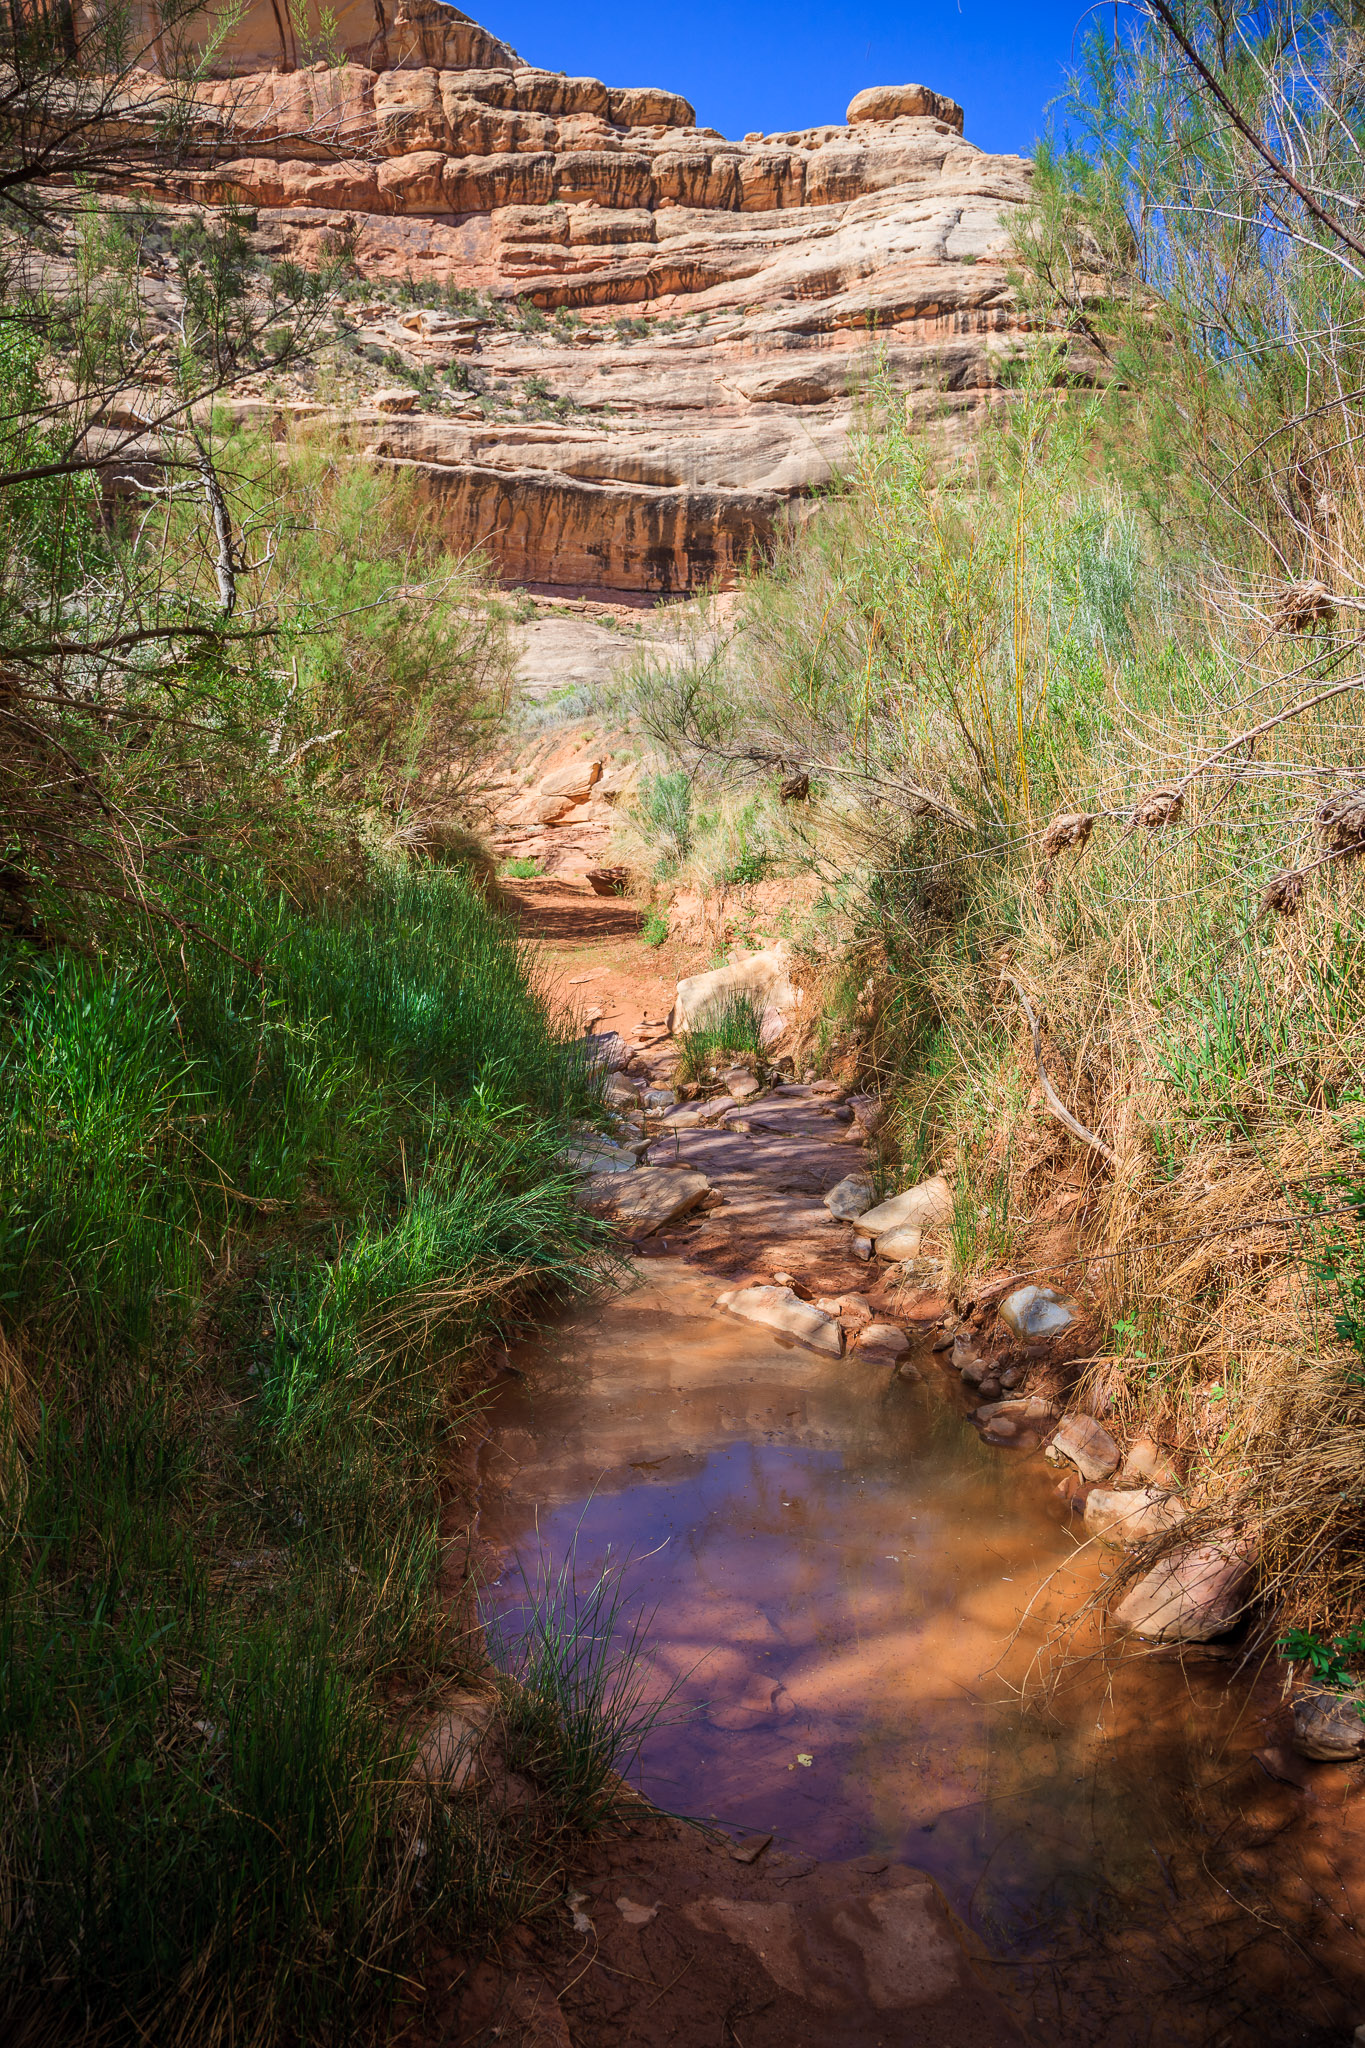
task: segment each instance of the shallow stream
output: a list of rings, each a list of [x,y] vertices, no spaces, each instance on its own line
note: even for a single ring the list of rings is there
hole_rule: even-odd
[[[520,1347],[489,1417],[480,1470],[480,1531],[497,1563],[489,1600],[512,1630],[539,1562],[570,1560],[581,1584],[610,1562],[624,1569],[631,1614],[645,1613],[652,1685],[674,1696],[640,1754],[639,1784],[659,1805],[820,1858],[881,1857],[928,1870],[982,1946],[1026,2026],[1056,2040],[1345,2043],[1365,2013],[1353,1897],[1364,1872],[1351,1778],[1333,1767],[1300,1766],[1275,1744],[1275,1696],[1233,1650],[1101,1655],[1093,1634],[1059,1655],[1052,1631],[1099,1584],[1103,1558],[1085,1546],[1048,1463],[981,1444],[944,1369],[925,1351],[918,1386],[852,1355],[834,1362],[713,1310],[717,1282],[674,1258],[639,1263],[638,1283]]]

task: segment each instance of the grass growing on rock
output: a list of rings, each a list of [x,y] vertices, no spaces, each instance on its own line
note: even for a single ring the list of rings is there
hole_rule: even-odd
[[[536,992],[517,941],[460,870],[372,871],[345,895],[294,901],[247,874],[202,894],[184,947],[6,953],[0,1019],[0,1275],[5,1527],[0,1544],[0,1681],[9,1740],[0,1789],[3,2006],[10,2039],[325,2041],[366,2035],[392,2006],[426,1926],[458,1944],[483,1942],[544,1899],[545,1869],[533,1827],[446,1799],[409,1772],[422,1709],[471,1665],[469,1622],[440,1592],[439,1470],[468,1406],[471,1352],[538,1295],[586,1290],[608,1270],[600,1228],[580,1212],[555,1155],[567,1123],[592,1105],[591,1083]]]
[[[701,1082],[710,1076],[724,1057],[759,1061],[762,1054],[762,1012],[750,996],[741,992],[729,996],[713,1006],[696,1025],[678,1034],[675,1079],[686,1084]]]

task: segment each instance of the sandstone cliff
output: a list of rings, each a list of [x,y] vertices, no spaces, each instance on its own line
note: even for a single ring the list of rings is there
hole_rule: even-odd
[[[255,211],[257,243],[272,254],[310,260],[345,237],[366,286],[346,310],[361,358],[391,365],[348,391],[347,417],[377,460],[414,465],[442,506],[454,541],[484,547],[510,581],[679,593],[728,577],[782,516],[828,482],[846,446],[857,392],[874,370],[901,388],[918,416],[958,415],[990,400],[1018,333],[1005,267],[1010,217],[1028,195],[1029,162],[986,154],[962,138],[962,111],[923,86],[875,87],[856,96],[845,124],[732,142],[704,127],[677,94],[539,71],[440,0],[351,0],[326,55],[306,65],[284,0],[268,0],[235,20],[198,95],[202,117],[187,168],[170,174],[152,165],[138,182],[174,204],[239,201]],[[369,402],[395,369],[410,373],[414,395]],[[262,382],[256,402],[265,409],[313,394]]]

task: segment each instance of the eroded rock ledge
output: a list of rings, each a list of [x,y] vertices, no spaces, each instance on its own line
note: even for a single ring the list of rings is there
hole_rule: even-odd
[[[559,402],[559,417],[541,423],[358,407],[354,430],[379,460],[415,467],[439,502],[456,545],[482,545],[508,580],[679,593],[728,577],[782,516],[828,482],[846,447],[857,392],[874,372],[901,389],[914,417],[952,422],[991,400],[1019,329],[1004,266],[1011,216],[1028,197],[1029,162],[985,153],[964,139],[962,109],[924,86],[869,87],[850,104],[847,123],[733,142],[701,126],[678,94],[539,71],[440,0],[355,4],[340,13],[338,62],[308,64],[273,7],[249,6],[197,94],[203,115],[184,168],[149,166],[138,182],[172,203],[241,201],[255,210],[257,241],[275,255],[311,260],[346,236],[363,278],[413,280],[432,305],[389,341],[408,361],[467,359],[473,386],[532,376]],[[450,287],[580,317],[531,331],[450,315]]]

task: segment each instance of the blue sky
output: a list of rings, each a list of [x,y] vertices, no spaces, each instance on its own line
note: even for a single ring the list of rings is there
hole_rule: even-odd
[[[948,93],[965,106],[967,137],[988,150],[1028,152],[1045,125],[1045,105],[1060,90],[1074,41],[1094,17],[1084,0],[918,0],[897,8],[876,0],[606,0],[575,8],[540,0],[461,0],[464,10],[511,43],[528,62],[625,85],[658,84],[681,92],[695,103],[699,121],[733,137],[841,120],[852,93],[869,84],[915,81]]]

